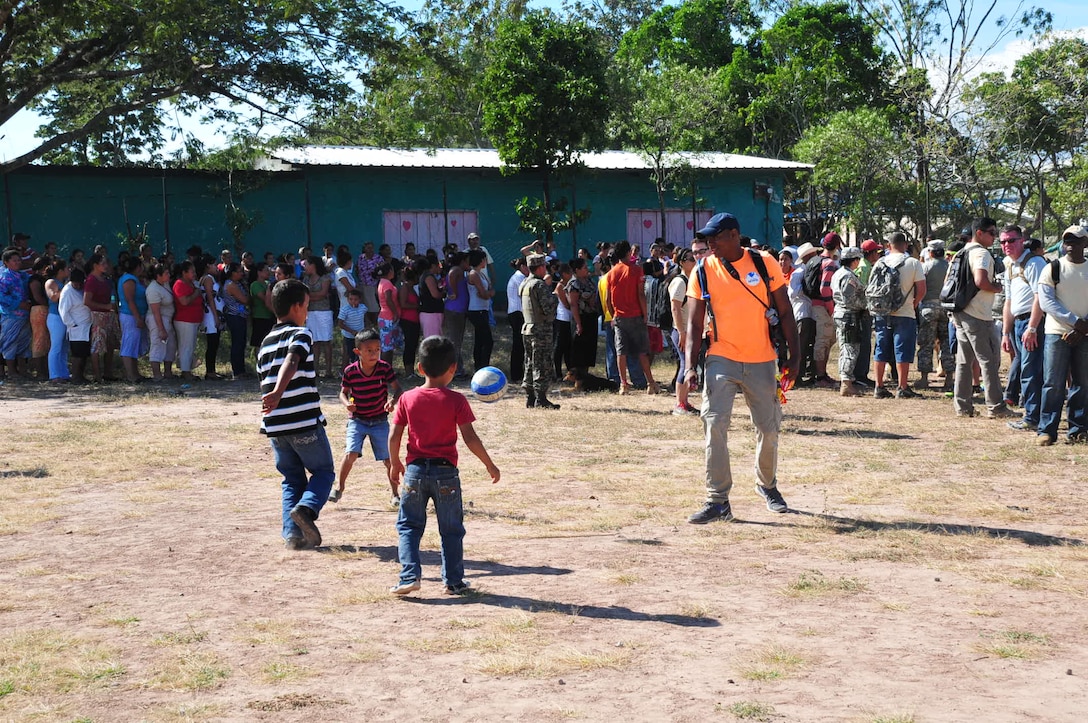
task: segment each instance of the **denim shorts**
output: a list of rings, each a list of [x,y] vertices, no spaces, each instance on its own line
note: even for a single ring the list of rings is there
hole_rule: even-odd
[[[875,360],[881,362],[892,362],[894,353],[894,363],[913,363],[915,358],[915,351],[917,343],[917,320],[912,317],[875,316],[874,321],[874,327],[876,334]]]
[[[382,461],[389,459],[388,439],[389,435],[389,423],[387,418],[367,421],[349,418],[346,427],[346,453],[361,454],[364,440],[369,436],[371,445],[375,460]]]

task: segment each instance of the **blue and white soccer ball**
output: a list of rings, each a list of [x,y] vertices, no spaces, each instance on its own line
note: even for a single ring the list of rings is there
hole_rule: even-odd
[[[487,366],[476,371],[471,380],[471,389],[478,400],[485,402],[495,402],[505,394],[507,387],[507,379],[502,370],[492,366]]]

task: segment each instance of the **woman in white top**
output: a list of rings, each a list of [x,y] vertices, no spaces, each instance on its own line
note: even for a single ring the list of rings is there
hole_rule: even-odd
[[[525,256],[520,255],[510,261],[510,266],[514,271],[506,287],[507,303],[507,318],[512,334],[512,344],[510,362],[510,373],[509,382],[520,384],[524,377],[524,363],[525,351],[522,333],[522,328],[524,321],[521,298],[519,293],[521,284],[528,276],[528,268]]]
[[[475,371],[489,365],[493,347],[493,339],[490,320],[490,299],[494,297],[495,293],[486,269],[487,254],[479,248],[468,252],[470,270],[467,277],[469,301],[466,317],[473,327],[474,333],[473,355]]]
[[[683,382],[687,367],[685,355],[688,315],[689,315],[686,297],[688,281],[695,266],[695,257],[692,251],[686,248],[678,248],[674,254],[674,262],[680,267],[680,273],[673,277],[667,286],[673,320],[672,338],[675,348],[679,351],[677,372],[674,382],[675,386],[676,404],[672,414],[681,415],[687,414],[696,415],[700,412],[688,402],[689,385]]]
[[[150,334],[150,346],[149,359],[152,371],[152,378],[157,381],[174,378],[172,366],[177,355],[177,341],[173,323],[174,311],[174,297],[171,289],[169,268],[162,264],[156,264],[148,270],[152,280],[145,291],[148,304],[146,324]]]
[[[58,312],[66,327],[69,341],[72,370],[70,384],[86,384],[85,369],[87,360],[91,352],[92,311],[84,304],[84,284],[86,275],[83,269],[74,266],[70,273],[69,282],[61,291],[58,303]]]
[[[349,306],[347,295],[348,292],[356,288],[356,283],[351,271],[353,258],[349,251],[343,250],[337,253],[336,262],[336,267],[332,273],[334,287],[338,295],[341,309]]]
[[[197,262],[196,269],[200,278],[199,285],[204,291],[204,310],[203,327],[206,337],[205,364],[205,380],[219,380],[224,378],[216,372],[216,363],[220,340],[221,318],[223,303],[219,293],[220,289],[220,284],[214,264],[209,262],[210,256]]]
[[[556,310],[556,317],[553,327],[554,350],[553,359],[556,380],[575,381],[574,369],[571,356],[572,344],[572,327],[573,317],[571,311],[569,298],[566,289],[574,274],[569,264],[561,263],[558,268],[558,278],[554,292],[558,302]],[[564,378],[562,369],[565,363],[567,371]]]

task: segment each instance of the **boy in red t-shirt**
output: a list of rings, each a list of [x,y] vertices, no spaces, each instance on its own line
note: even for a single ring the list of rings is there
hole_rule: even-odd
[[[390,466],[388,445],[389,429],[387,414],[393,410],[401,389],[391,365],[381,359],[380,339],[377,330],[365,329],[355,335],[355,353],[358,359],[344,369],[339,399],[350,415],[347,421],[345,454],[340,464],[338,485],[329,496],[329,502],[337,502],[343,494],[348,476],[361,453],[364,440],[369,436],[375,460],[384,462],[388,479]],[[398,502],[395,485],[390,480],[394,505]]]
[[[426,526],[427,500],[433,500],[441,539],[442,573],[446,593],[452,595],[464,593],[470,587],[464,580],[463,547],[464,530],[460,480],[457,465],[457,432],[459,428],[465,444],[484,464],[494,484],[500,480],[500,473],[471,425],[475,418],[465,396],[447,388],[457,371],[457,352],[452,340],[434,335],[420,344],[417,368],[426,378],[425,384],[402,395],[396,407],[389,442],[391,461],[390,480],[395,491],[403,474],[404,484],[400,491],[400,506],[397,523],[399,542],[398,554],[402,569],[399,581],[390,591],[397,596],[421,589],[420,541]],[[400,453],[405,427],[408,431],[406,466],[402,463]]]

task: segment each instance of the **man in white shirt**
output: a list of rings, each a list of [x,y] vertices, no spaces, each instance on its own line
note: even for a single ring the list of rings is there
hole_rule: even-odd
[[[1088,442],[1088,318],[1088,264],[1085,257],[1085,247],[1088,242],[1088,230],[1080,226],[1071,226],[1063,232],[1064,256],[1043,271],[1038,284],[1038,300],[1040,309],[1046,313],[1044,352],[1044,378],[1037,441],[1040,446],[1049,446],[1056,441],[1063,403],[1068,396],[1068,438],[1069,443]],[[1066,380],[1070,380],[1067,396]]]
[[[1039,408],[1043,379],[1043,350],[1037,339],[1036,330],[1042,320],[1042,312],[1035,303],[1039,279],[1047,267],[1046,260],[1025,248],[1023,231],[1018,225],[1007,225],[1000,233],[1001,246],[1006,255],[1004,261],[1005,266],[1002,349],[1013,356],[1009,373],[1010,383],[1005,395],[1006,399],[1018,400],[1023,409],[1023,419],[1007,423],[1011,428],[1023,431],[1036,431],[1039,420]]]
[[[992,218],[984,217],[973,220],[971,227],[972,238],[961,251],[969,265],[970,274],[978,291],[962,311],[952,312],[957,342],[954,405],[957,416],[975,417],[973,402],[972,367],[977,358],[982,373],[988,417],[993,419],[1019,416],[1005,405],[999,373],[1000,361],[1000,347],[995,336],[992,308],[995,294],[1003,289],[995,282],[995,265],[990,249],[997,234],[996,223]]]
[[[918,330],[916,309],[926,294],[926,279],[920,262],[907,254],[908,240],[903,232],[895,232],[889,239],[890,252],[878,261],[874,268],[882,264],[898,270],[900,286],[904,299],[902,304],[888,315],[875,317],[874,325],[876,332],[875,371],[875,398],[891,398],[893,394],[884,387],[884,376],[888,363],[895,363],[898,374],[898,387],[894,395],[896,398],[916,398],[921,396],[910,387],[908,380],[910,366],[914,362]]]

